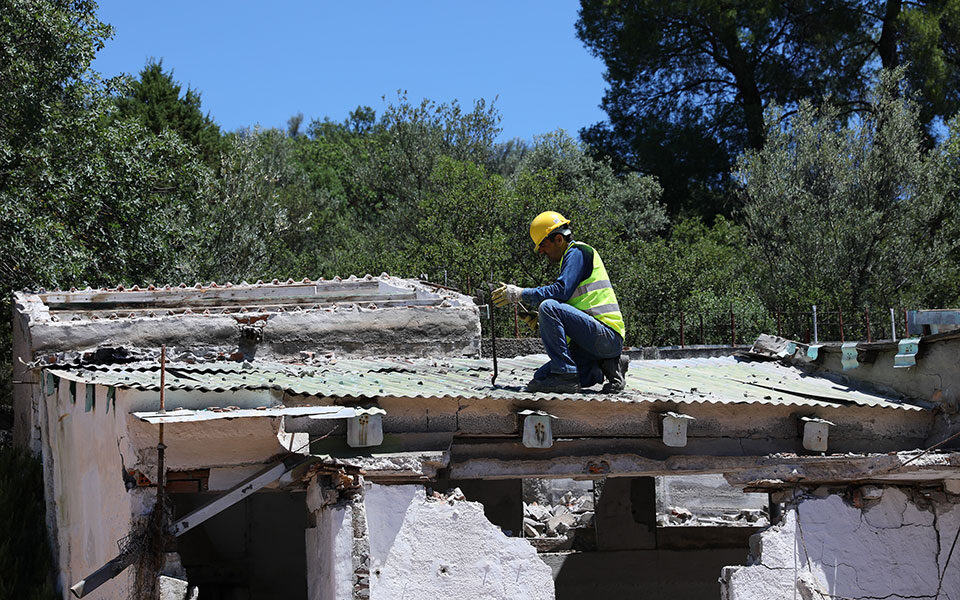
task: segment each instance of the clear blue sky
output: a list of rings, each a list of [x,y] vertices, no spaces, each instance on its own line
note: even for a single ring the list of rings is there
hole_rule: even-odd
[[[153,3],[124,0],[100,1],[99,18],[115,27],[115,35],[98,55],[92,67],[107,77],[123,73],[137,74],[151,57],[163,60],[164,68],[173,69],[175,79],[201,92],[203,107],[225,131],[248,126],[285,127],[288,117],[302,111],[306,122],[327,116],[339,122],[357,105],[371,105],[380,115],[385,105],[381,97],[396,98],[396,90],[405,89],[413,102],[424,98],[444,102],[456,99],[469,108],[474,99],[499,97],[496,103],[503,117],[501,139],[525,138],[562,128],[575,137],[579,129],[605,118],[598,106],[605,88],[602,62],[592,56],[576,37],[574,29],[579,3],[574,0],[497,0],[473,1],[437,0],[276,2],[181,0]]]

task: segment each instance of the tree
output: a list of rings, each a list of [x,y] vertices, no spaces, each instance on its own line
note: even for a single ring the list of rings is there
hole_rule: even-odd
[[[165,128],[174,131],[186,141],[198,149],[206,164],[214,168],[218,165],[223,147],[219,128],[207,112],[205,116],[201,109],[200,93],[190,88],[181,94],[182,86],[173,79],[173,71],[164,71],[162,61],[149,61],[137,78],[130,81],[123,96],[117,99],[118,117],[124,119],[137,118],[154,134],[160,134]]]
[[[740,216],[748,231],[751,247],[766,271],[760,291],[769,308],[819,303],[860,311],[869,302],[887,303],[942,280],[958,241],[955,231],[958,212],[955,144],[946,144],[925,153],[918,106],[903,95],[901,80],[886,72],[868,99],[870,108],[859,120],[847,126],[839,108],[828,102],[817,107],[805,100],[787,122],[782,109],[772,108],[768,116],[767,142],[763,150],[746,152],[739,160],[736,174],[742,202]]]
[[[636,170],[657,175],[665,187],[665,200],[673,212],[711,212],[720,210],[727,172],[733,157],[745,149],[758,150],[765,142],[764,109],[773,102],[790,114],[804,98],[816,103],[827,97],[846,114],[870,109],[864,101],[877,69],[906,64],[907,91],[920,91],[921,122],[928,126],[935,117],[949,116],[958,109],[958,3],[948,0],[907,5],[900,0],[802,0],[720,1],[680,0],[675,2],[582,0],[577,34],[590,50],[604,61],[609,88],[601,102],[609,120],[581,131],[584,140],[600,153],[613,154],[618,170]]]
[[[7,307],[13,290],[92,285],[100,286],[170,280],[191,269],[183,259],[191,231],[197,226],[195,212],[209,173],[196,158],[196,151],[170,131],[155,136],[139,122],[116,117],[116,81],[102,82],[88,65],[111,29],[97,20],[92,1],[0,1],[0,97],[5,106],[0,117],[0,233],[5,255],[0,264],[0,308]],[[9,321],[0,320],[0,372],[9,370]]]
[[[308,179],[293,158],[294,141],[278,129],[236,131],[228,137],[219,176],[210,188],[200,220],[204,227],[197,244],[196,258],[201,276],[207,279],[237,281],[260,277],[276,276],[284,271],[289,254],[309,250],[298,245],[288,248],[290,235],[295,235],[309,209],[304,210],[305,194],[309,187]]]
[[[0,182],[0,190],[4,189],[15,172],[27,168],[33,160],[32,153],[48,138],[69,127],[72,120],[85,112],[84,98],[93,83],[87,70],[95,54],[112,34],[111,28],[97,19],[94,2],[79,0],[0,0],[0,87]]]

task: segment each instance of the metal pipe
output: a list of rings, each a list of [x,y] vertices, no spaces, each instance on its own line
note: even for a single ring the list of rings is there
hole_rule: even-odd
[[[865,307],[866,328],[867,330],[867,339],[868,343],[872,342],[871,333],[871,325],[870,320],[869,307]]]
[[[842,312],[842,308],[838,308],[838,313],[840,333],[840,339],[841,343],[845,342],[844,335],[843,316]]]
[[[817,308],[815,304],[812,307],[813,329],[813,339],[815,345],[819,342],[818,337]]]
[[[909,323],[908,316],[908,312],[906,308],[904,308],[903,311],[904,335],[904,337],[909,337],[910,335]]]
[[[895,313],[894,308],[890,308],[890,312],[891,334],[891,339],[896,340]]]
[[[76,598],[82,598],[95,590],[105,583],[118,575],[127,567],[134,562],[137,553],[131,552],[124,552],[106,563],[106,564],[72,586],[70,590]]]

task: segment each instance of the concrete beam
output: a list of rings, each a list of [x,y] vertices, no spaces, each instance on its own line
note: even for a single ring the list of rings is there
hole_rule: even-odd
[[[454,447],[449,468],[450,477],[492,479],[527,477],[592,479],[608,477],[673,476],[678,475],[720,473],[733,485],[744,486],[760,480],[809,483],[870,480],[910,482],[955,477],[956,470],[960,465],[960,452],[925,456],[922,460],[906,463],[916,453],[812,456],[783,453],[766,456],[748,455],[729,455],[725,456],[696,454],[679,455],[645,454],[634,452],[549,456],[465,456]]]

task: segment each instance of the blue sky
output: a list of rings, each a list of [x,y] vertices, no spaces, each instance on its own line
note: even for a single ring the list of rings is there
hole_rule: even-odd
[[[306,121],[327,116],[339,122],[357,105],[371,105],[379,114],[398,89],[406,90],[412,102],[425,98],[446,103],[455,99],[468,108],[476,98],[494,99],[503,117],[501,139],[525,138],[562,128],[575,137],[579,129],[605,118],[598,106],[605,88],[602,61],[592,56],[574,35],[579,2],[572,0],[502,1],[465,2],[430,0],[343,2],[277,2],[178,0],[156,3],[111,0],[100,2],[99,17],[116,28],[114,37],[98,55],[92,67],[107,77],[123,73],[137,74],[150,57],[163,60],[165,69],[173,69],[175,79],[201,92],[203,107],[225,131],[248,126],[284,127],[289,117],[301,111]]]

